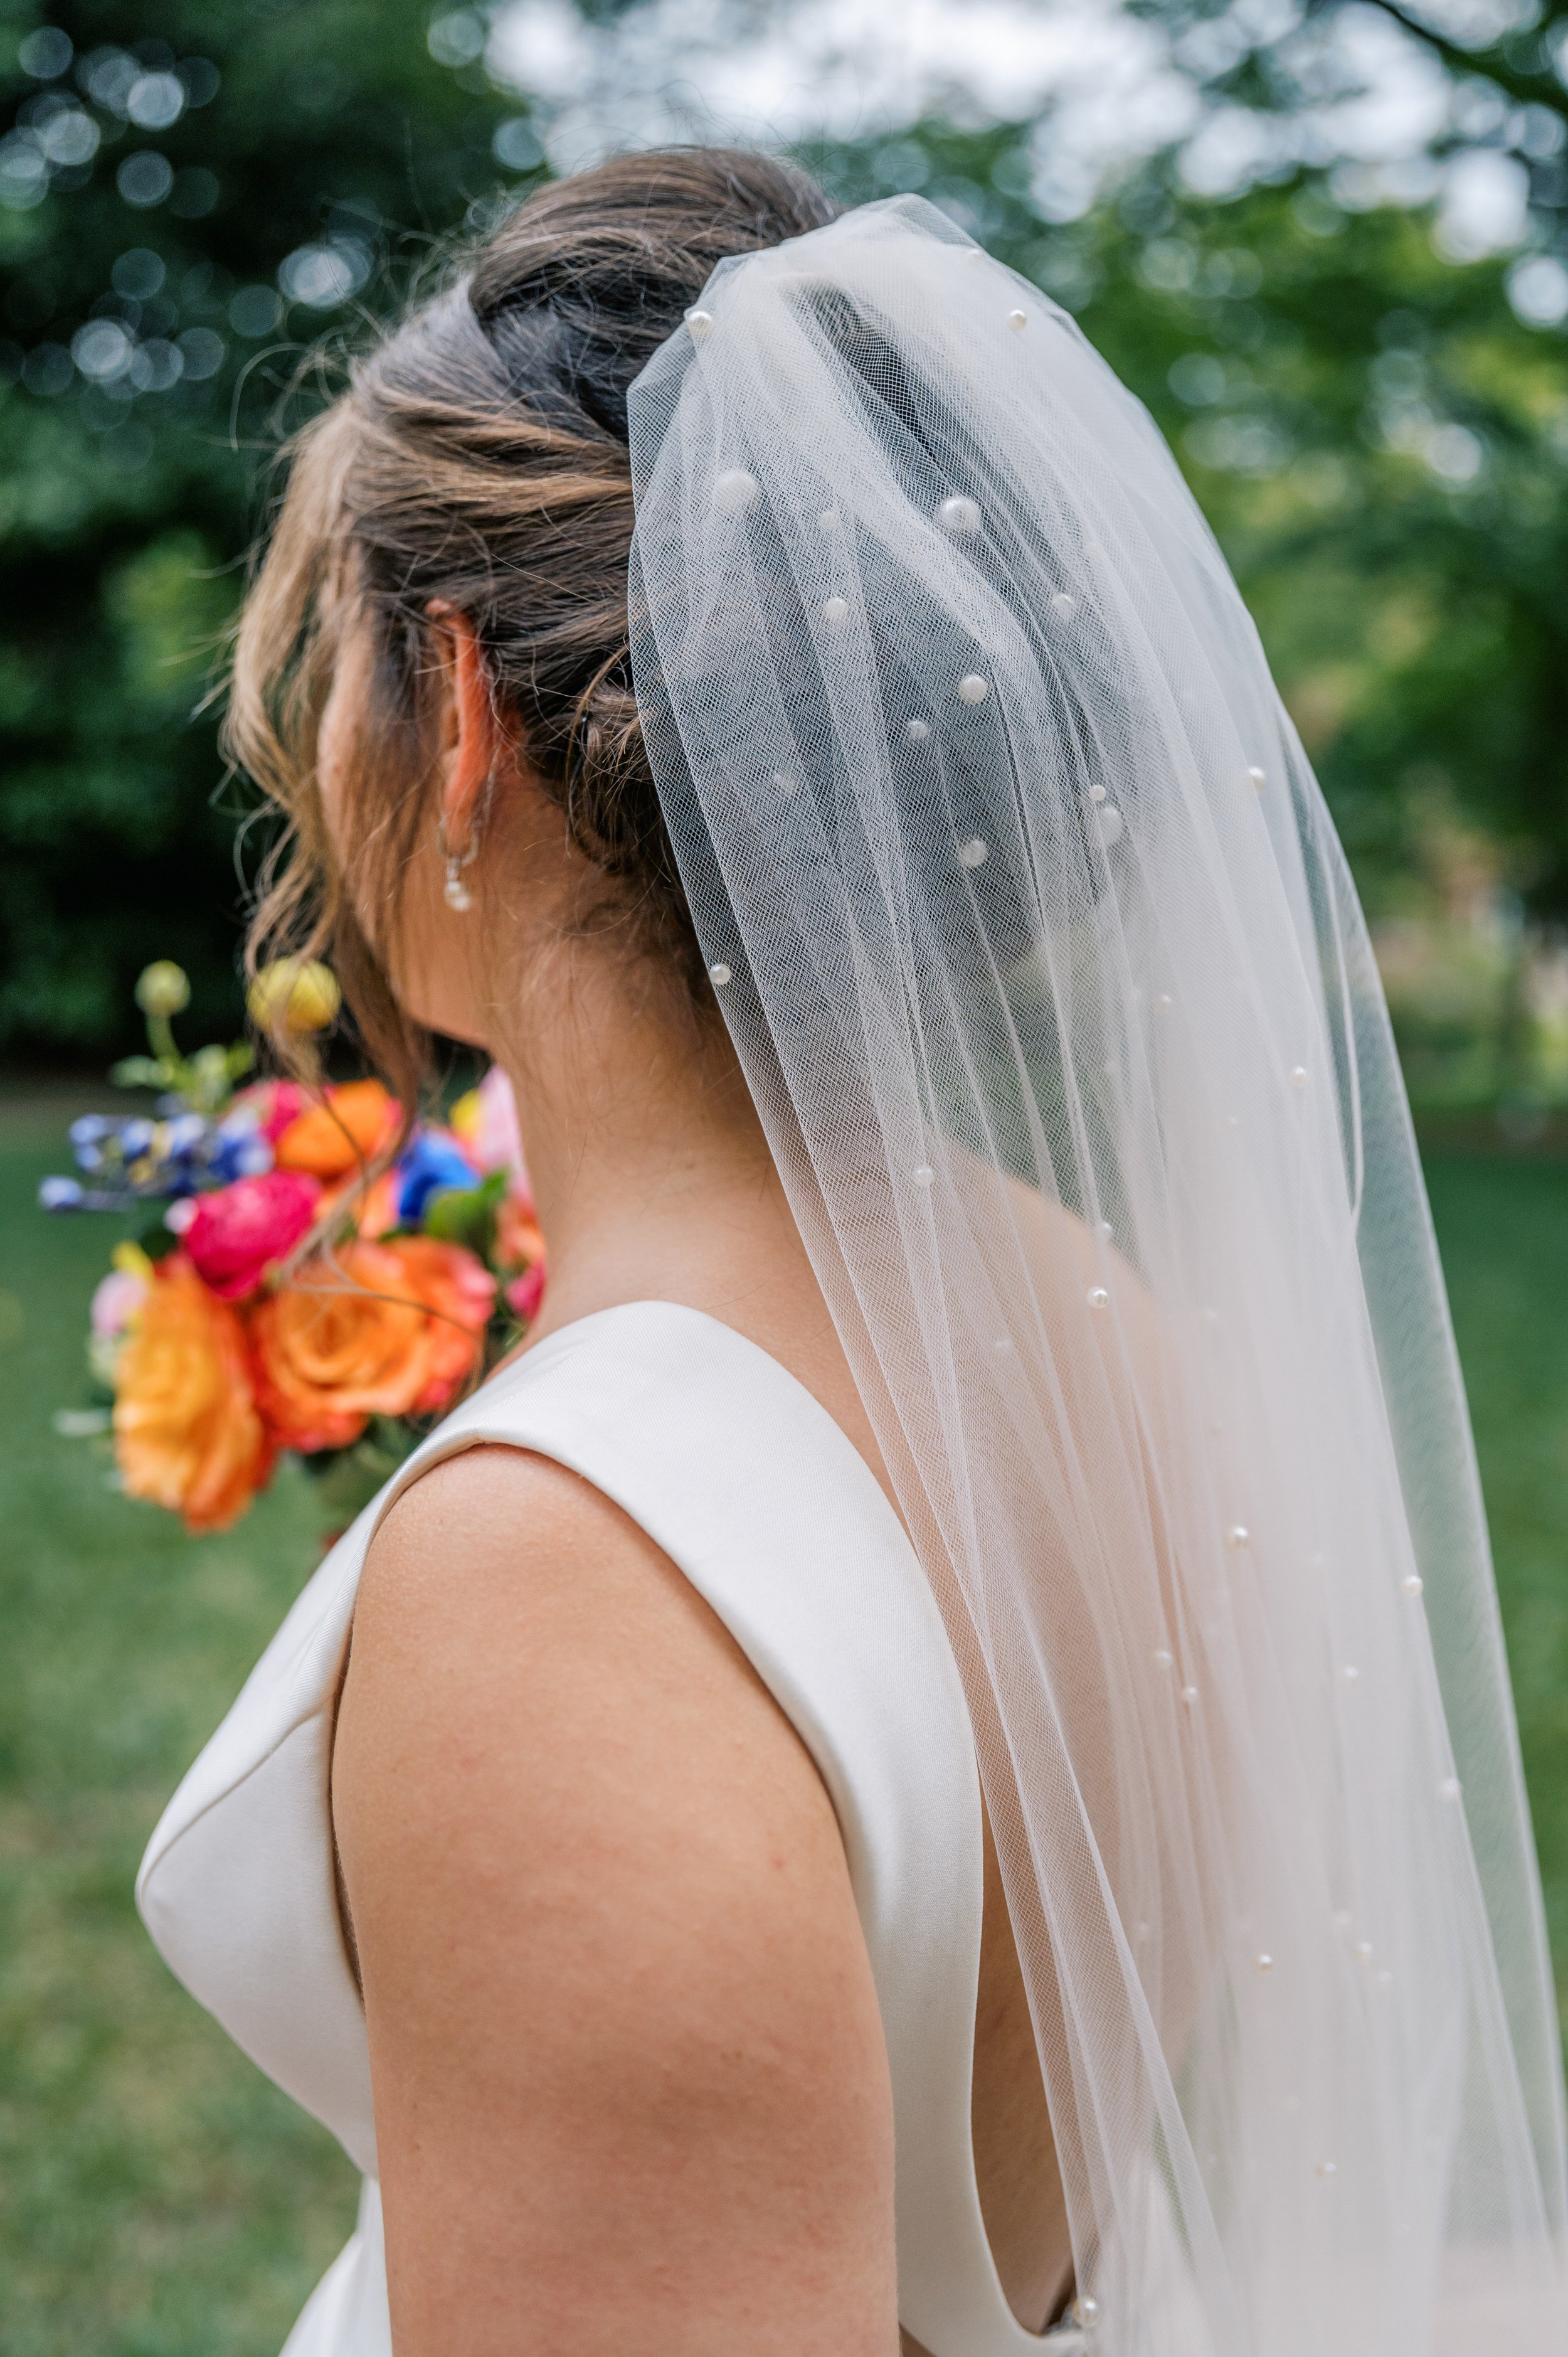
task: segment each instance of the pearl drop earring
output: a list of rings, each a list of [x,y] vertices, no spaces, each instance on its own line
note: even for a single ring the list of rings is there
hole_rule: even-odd
[[[456,913],[466,913],[473,907],[473,897],[462,879],[462,872],[476,857],[478,846],[478,831],[477,826],[466,851],[460,855],[454,854],[447,844],[443,818],[438,816],[436,822],[437,846],[445,866],[444,898],[448,908]]]

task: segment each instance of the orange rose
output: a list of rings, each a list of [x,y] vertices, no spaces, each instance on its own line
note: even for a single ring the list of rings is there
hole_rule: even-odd
[[[401,1181],[396,1165],[381,1173],[367,1186],[358,1173],[324,1190],[318,1205],[317,1225],[328,1232],[342,1219],[360,1237],[375,1242],[394,1232],[400,1224],[398,1204]]]
[[[372,1079],[328,1088],[323,1102],[314,1104],[289,1122],[274,1143],[276,1167],[307,1173],[327,1181],[360,1169],[395,1135],[401,1109],[381,1082]]]
[[[429,1362],[424,1386],[413,1404],[415,1413],[436,1413],[446,1405],[477,1363],[483,1331],[494,1309],[497,1280],[472,1252],[462,1246],[423,1236],[410,1236],[386,1247],[400,1258],[409,1285],[427,1305],[430,1312]]]
[[[400,1224],[399,1210],[400,1178],[396,1167],[381,1173],[367,1190],[356,1207],[358,1233],[362,1237],[376,1241],[392,1232]]]
[[[370,1416],[434,1413],[446,1405],[477,1362],[483,1330],[493,1305],[495,1281],[468,1251],[425,1237],[388,1242],[351,1241],[334,1256],[306,1263],[292,1283],[255,1304],[248,1318],[261,1409],[277,1443],[306,1452],[347,1446],[360,1435]]]
[[[220,1529],[234,1522],[271,1474],[274,1451],[256,1405],[243,1329],[235,1311],[209,1290],[183,1254],[176,1253],[159,1264],[137,1320],[116,1360],[113,1422],[117,1459],[126,1493],[181,1512],[192,1532]]]

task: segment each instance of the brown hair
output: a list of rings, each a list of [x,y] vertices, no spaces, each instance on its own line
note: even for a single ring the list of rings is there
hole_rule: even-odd
[[[376,942],[366,939],[326,839],[315,779],[316,738],[345,621],[363,616],[372,634],[373,682],[360,760],[346,812],[360,897],[395,921],[399,877],[420,826],[431,823],[430,600],[445,600],[473,622],[497,703],[604,889],[599,902],[696,989],[701,963],[641,739],[628,651],[627,577],[633,519],[627,414],[628,388],[725,255],[767,247],[824,223],[833,208],[804,174],[759,154],[693,149],[628,156],[537,191],[351,369],[347,389],[287,447],[287,490],[239,625],[226,728],[229,753],[285,817],[283,836],[265,865],[247,950],[247,971],[282,949],[331,956],[371,1053],[411,1109],[426,1066],[427,1043],[394,1002]]]

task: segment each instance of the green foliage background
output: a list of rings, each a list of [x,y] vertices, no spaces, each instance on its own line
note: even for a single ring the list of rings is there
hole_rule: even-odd
[[[1493,838],[1530,910],[1551,921],[1568,911],[1568,339],[1515,318],[1498,263],[1451,265],[1437,257],[1427,216],[1393,208],[1346,212],[1310,175],[1220,204],[1182,198],[1162,163],[1080,224],[1047,230],[1029,215],[1016,132],[961,138],[929,128],[918,144],[932,168],[927,192],[968,212],[984,242],[1075,310],[1084,332],[1145,402],[1170,439],[1235,570],[1326,789],[1371,912],[1389,905],[1418,864],[1421,787],[1438,788]],[[821,159],[846,195],[869,195],[906,158],[836,150]],[[1435,475],[1416,441],[1447,426],[1470,436],[1477,471],[1463,483]]]
[[[241,886],[232,850],[240,789],[223,782],[208,691],[264,504],[278,422],[315,400],[331,371],[308,362],[318,339],[338,350],[395,301],[437,245],[534,176],[497,162],[536,155],[523,100],[494,89],[478,61],[454,67],[431,56],[428,8],[407,0],[67,0],[49,16],[84,59],[115,46],[154,69],[206,58],[218,69],[217,94],[152,135],[96,107],[103,146],[35,206],[0,217],[0,1058],[96,1063],[131,1043],[130,978],[152,954],[177,956],[198,983],[192,1035],[231,1026]],[[1498,263],[1444,263],[1419,211],[1344,211],[1311,175],[1219,203],[1185,198],[1163,159],[1081,223],[1051,228],[1030,205],[1029,124],[964,133],[930,124],[911,134],[815,149],[805,157],[845,200],[918,186],[1069,307],[1167,431],[1242,581],[1375,914],[1419,888],[1434,810],[1479,829],[1528,923],[1556,927],[1568,905],[1568,338],[1515,318]],[[85,382],[38,393],[38,355],[102,315],[166,340],[202,328],[224,340],[217,373],[160,391]],[[332,241],[370,259],[368,283],[338,307],[285,304],[272,331],[239,333],[233,299],[266,305],[287,255]],[[165,152],[176,177],[166,202],[136,208],[117,191],[126,156]],[[140,304],[114,288],[124,254],[159,258],[163,287]],[[38,16],[14,11],[0,74]],[[37,104],[38,84],[10,69],[12,107]],[[1459,451],[1446,479],[1429,460],[1434,447]]]
[[[263,507],[279,404],[317,339],[355,329],[499,182],[491,134],[515,109],[478,77],[438,67],[426,48],[427,10],[403,0],[85,0],[50,12],[81,58],[117,46],[154,69],[200,57],[219,69],[217,94],[162,134],[144,134],[95,109],[106,137],[87,179],[26,210],[0,210],[0,374],[15,380],[27,351],[66,347],[85,320],[109,315],[167,341],[197,327],[221,337],[226,351],[217,374],[124,400],[76,377],[66,393],[38,395],[14,380],[0,396],[0,1055],[98,1061],[133,1040],[128,984],[152,954],[175,956],[197,983],[192,1037],[233,1028],[239,886],[232,852],[238,797],[224,786],[211,708],[202,709]],[[245,337],[231,323],[234,295],[275,287],[278,266],[292,251],[337,236],[368,248],[374,273],[353,304],[333,312],[285,306],[274,330]],[[164,152],[177,178],[165,204],[136,209],[118,194],[115,170],[128,153]],[[156,253],[166,275],[152,302],[127,301],[113,286],[114,262],[126,252]],[[185,176],[210,172],[217,186],[209,211],[178,216]],[[6,70],[35,13],[12,16]],[[38,86],[14,68],[8,74],[13,106]]]

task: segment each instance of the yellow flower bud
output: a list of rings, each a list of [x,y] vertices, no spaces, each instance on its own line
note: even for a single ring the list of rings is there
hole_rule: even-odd
[[[188,978],[177,963],[168,960],[158,960],[144,968],[134,989],[137,1003],[147,1016],[167,1019],[179,1013],[188,1005],[191,994]]]
[[[251,987],[247,1000],[248,1013],[257,1028],[268,1034],[281,1030],[298,1037],[325,1029],[334,1021],[341,1003],[340,988],[329,967],[320,962],[287,957],[272,962],[260,971]]]

